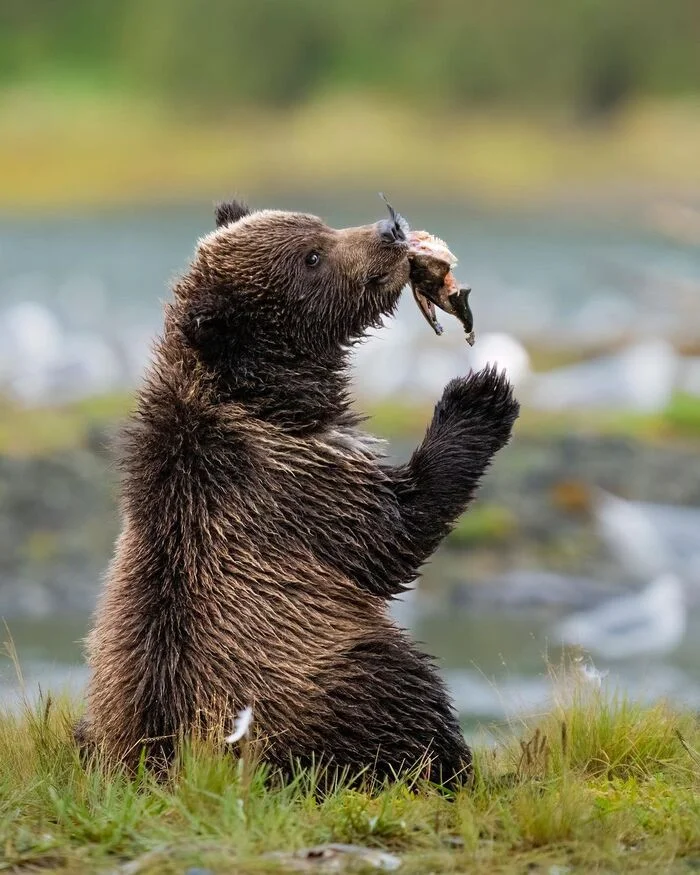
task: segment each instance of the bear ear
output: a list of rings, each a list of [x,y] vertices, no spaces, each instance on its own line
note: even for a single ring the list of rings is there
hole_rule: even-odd
[[[216,227],[219,228],[223,226],[237,221],[251,212],[248,206],[242,201],[233,200],[231,201],[221,202],[216,205],[215,213],[216,219]]]
[[[205,300],[193,302],[187,306],[183,313],[180,325],[183,333],[192,347],[199,350],[204,349],[214,350],[225,335],[226,323],[226,314],[221,312],[220,307],[205,297]]]

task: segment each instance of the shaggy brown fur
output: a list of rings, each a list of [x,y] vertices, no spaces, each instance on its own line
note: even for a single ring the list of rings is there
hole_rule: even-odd
[[[490,369],[448,384],[424,440],[406,466],[386,466],[359,431],[348,401],[347,353],[351,344],[393,310],[410,275],[403,230],[389,221],[336,232],[314,216],[273,211],[251,212],[235,202],[218,208],[218,229],[200,241],[188,273],[176,284],[154,360],[138,396],[138,409],[126,432],[121,458],[123,527],[88,647],[92,672],[83,737],[102,746],[111,758],[134,763],[146,741],[150,750],[170,756],[180,733],[222,723],[230,731],[234,712],[251,704],[256,728],[268,740],[267,760],[283,769],[321,758],[356,771],[369,765],[380,777],[403,771],[429,752],[433,780],[449,781],[471,761],[444,687],[433,667],[388,617],[386,602],[412,580],[470,500],[494,453],[507,442],[518,409],[505,378]]]

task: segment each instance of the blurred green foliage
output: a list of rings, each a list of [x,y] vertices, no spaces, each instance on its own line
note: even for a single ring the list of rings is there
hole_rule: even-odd
[[[700,397],[678,392],[671,401],[666,411],[666,419],[669,426],[676,431],[687,436],[696,437],[700,435]]]
[[[512,538],[518,527],[517,519],[509,508],[495,503],[482,502],[473,506],[467,514],[462,514],[449,537],[452,546],[465,547],[479,545],[494,545],[500,543],[505,543]]]
[[[103,435],[114,431],[115,427],[125,419],[133,407],[134,399],[128,391],[92,396],[69,404],[41,407],[25,407],[0,396],[0,455],[19,456],[49,453],[87,444],[92,433]],[[622,435],[642,441],[688,440],[700,442],[700,398],[677,392],[665,409],[657,413],[589,411],[552,413],[536,411],[524,406],[516,428],[518,433],[533,438],[577,432]],[[364,427],[370,432],[395,444],[404,450],[421,440],[432,414],[432,404],[384,400],[360,405],[369,418]],[[478,530],[478,537],[497,537],[513,522],[501,514],[501,509],[488,507],[484,519],[469,518]],[[460,533],[469,538],[467,529]]]
[[[0,3],[0,84],[46,81],[92,87],[115,87],[205,111],[231,105],[286,106],[323,95],[327,90],[370,91],[420,105],[544,105],[572,110],[580,117],[601,116],[633,97],[700,91],[700,3],[696,0],[436,0],[144,0],[24,0]]]

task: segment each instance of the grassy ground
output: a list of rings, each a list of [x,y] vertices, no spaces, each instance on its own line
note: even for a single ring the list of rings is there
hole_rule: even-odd
[[[220,756],[213,740],[190,746],[165,783],[157,784],[146,772],[131,778],[80,764],[69,736],[74,713],[68,704],[46,700],[16,716],[0,716],[0,870],[61,872],[182,873],[190,866],[204,866],[217,874],[280,871],[281,861],[265,854],[294,851],[325,842],[356,843],[399,856],[401,873],[457,872],[690,872],[700,861],[700,727],[696,717],[670,712],[665,706],[641,707],[579,684],[572,687],[560,675],[552,712],[534,721],[506,729],[496,746],[477,748],[474,785],[448,800],[431,787],[405,783],[389,787],[376,796],[340,787],[324,795],[314,791],[314,778],[301,775],[289,787],[267,786],[262,772],[245,753],[241,759]],[[307,871],[321,871],[309,861]]]
[[[21,211],[88,205],[98,206],[220,197],[234,188],[253,197],[267,191],[394,191],[458,200],[467,197],[512,204],[572,196],[587,202],[601,198],[608,209],[618,209],[630,193],[655,198],[660,195],[685,197],[700,194],[700,111],[695,100],[633,105],[608,124],[576,125],[544,116],[477,111],[467,113],[427,112],[392,101],[339,95],[284,112],[239,110],[214,121],[165,111],[118,95],[65,92],[55,87],[49,92],[25,89],[0,94],[0,209]]]
[[[517,433],[529,436],[563,434],[574,432],[607,435],[622,435],[646,440],[661,441],[669,439],[694,440],[700,439],[700,399],[680,393],[671,399],[667,407],[658,413],[649,414],[624,411],[587,411],[542,412],[523,407],[517,426]],[[431,416],[431,405],[414,405],[393,401],[385,400],[368,410],[370,417],[368,425],[372,431],[386,438],[409,437],[413,438],[421,436]]]
[[[126,417],[133,404],[133,393],[118,392],[112,394],[90,397],[78,402],[56,406],[25,407],[0,396],[0,453],[11,456],[39,454],[73,448],[85,443],[93,430],[104,430],[116,425]],[[614,434],[655,441],[673,440],[700,441],[700,400],[690,395],[677,394],[664,411],[653,414],[638,414],[627,412],[542,413],[524,408],[517,426],[519,435],[543,435],[564,434],[576,431],[592,434]],[[432,405],[384,400],[376,404],[361,404],[359,408],[370,417],[365,427],[379,436],[389,439],[418,440],[423,434],[432,414]]]

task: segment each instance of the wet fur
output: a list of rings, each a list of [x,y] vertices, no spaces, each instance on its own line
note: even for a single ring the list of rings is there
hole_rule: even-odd
[[[348,401],[347,354],[352,343],[396,305],[408,273],[403,247],[380,247],[374,226],[333,233],[316,217],[276,212],[251,213],[233,202],[217,208],[218,229],[200,242],[193,262],[167,306],[164,330],[121,445],[123,527],[89,642],[90,680],[87,717],[79,732],[85,743],[99,744],[111,759],[135,763],[145,742],[152,755],[172,756],[177,736],[194,728],[231,727],[235,711],[252,704],[256,729],[266,740],[266,759],[283,769],[321,759],[355,771],[369,767],[380,777],[399,773],[430,754],[429,777],[448,783],[472,762],[443,684],[433,666],[387,615],[387,601],[409,584],[470,501],[495,452],[507,442],[519,408],[504,377],[491,369],[452,381],[445,389],[424,439],[406,465],[388,466],[359,431]],[[310,271],[303,259],[310,248],[324,252],[323,270]]]

